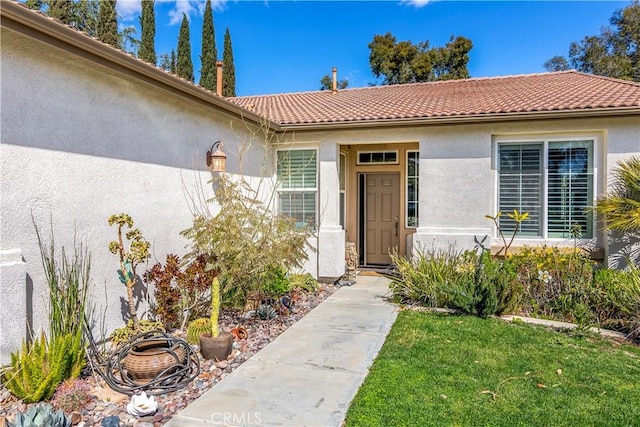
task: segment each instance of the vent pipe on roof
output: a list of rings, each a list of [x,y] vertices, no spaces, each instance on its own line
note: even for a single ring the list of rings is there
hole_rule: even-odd
[[[216,92],[218,96],[222,96],[223,80],[223,62],[221,61],[217,61],[216,64]]]
[[[338,68],[334,67],[332,69],[332,94],[336,94],[338,92],[337,85],[337,69]]]

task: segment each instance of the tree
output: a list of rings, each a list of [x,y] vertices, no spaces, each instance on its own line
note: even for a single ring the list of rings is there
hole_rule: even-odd
[[[111,45],[117,48],[120,48],[120,39],[117,28],[116,0],[100,0],[98,27],[97,25],[98,33],[98,39],[103,42]]]
[[[29,8],[33,10],[40,10],[43,8],[44,4],[44,0],[25,0],[25,5]]]
[[[610,26],[603,27],[598,35],[585,36],[580,42],[572,42],[569,48],[569,60],[563,57],[555,57],[544,63],[546,70],[553,71],[560,60],[555,58],[561,58],[572,67],[579,71],[599,75],[629,80],[640,81],[640,3],[636,0],[628,6],[615,12],[610,19]]]
[[[189,28],[189,22],[187,16],[183,12],[183,18],[179,34],[177,52],[176,72],[179,76],[191,81],[194,82],[193,65],[191,55],[190,37]]]
[[[326,90],[331,90],[333,89],[333,85],[332,78],[327,74],[320,79],[321,86],[320,89],[321,91]],[[337,82],[337,89],[341,90],[347,88],[349,83],[347,79],[343,79],[338,81]]]
[[[211,1],[207,0],[204,13],[202,35],[202,41],[201,68],[199,85],[210,90],[216,91],[217,73],[216,69],[217,51],[215,41],[215,36],[212,10],[211,5]]]
[[[100,5],[98,0],[80,0],[74,4],[74,26],[79,30],[84,32],[93,37],[98,37],[98,25]]]
[[[157,59],[155,49],[155,12],[154,8],[155,4],[155,0],[142,0],[142,10],[140,19],[141,30],[142,34],[140,47],[138,53],[141,60],[151,63],[155,65]]]
[[[468,78],[469,74],[467,67],[469,59],[468,53],[473,47],[472,41],[462,36],[456,37],[451,37],[449,42],[443,47],[430,48],[429,40],[415,44],[409,41],[398,42],[395,36],[389,32],[384,35],[375,35],[369,46],[370,50],[370,55],[369,59],[372,72],[377,78],[383,77],[383,84],[398,84],[442,80]]]
[[[624,161],[618,162],[617,167],[612,170],[613,181],[608,195],[599,198],[594,208],[595,212],[605,217],[607,229],[623,233],[640,233],[640,156],[634,156]]]
[[[569,70],[571,67],[565,57],[561,56],[554,56],[548,60],[543,64],[544,68],[548,71],[553,72]]]
[[[177,72],[177,58],[176,53],[174,49],[173,48],[171,52],[170,63],[170,67],[169,71],[174,74],[178,73]]]
[[[224,38],[223,61],[224,65],[223,70],[223,91],[222,95],[225,97],[236,97],[235,87],[236,81],[231,38],[228,27],[227,26]]]
[[[118,47],[122,50],[135,56],[137,56],[141,41],[137,39],[133,36],[137,33],[135,26],[127,26],[122,29],[118,34]]]
[[[47,0],[46,3],[48,7],[47,12],[48,16],[58,19],[67,25],[71,25],[73,21],[73,2],[66,0]],[[38,2],[33,2],[31,6],[35,7]]]

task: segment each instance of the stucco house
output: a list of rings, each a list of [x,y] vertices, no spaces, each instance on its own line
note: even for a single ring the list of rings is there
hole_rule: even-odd
[[[46,325],[46,287],[34,226],[48,230],[51,223],[57,244],[72,247],[74,238],[87,244],[92,253],[93,300],[105,314],[104,330],[122,326],[121,298],[125,292],[116,275],[116,258],[106,249],[116,232],[106,224],[109,215],[127,211],[152,245],[153,263],[164,260],[167,253],[183,254],[188,243],[179,233],[191,224],[190,198],[196,193],[212,197],[205,155],[215,141],[222,140],[228,157],[226,174],[239,175],[275,194],[273,210],[317,227],[312,243],[317,249],[304,268],[320,279],[334,279],[344,274],[345,242],[355,242],[361,266],[388,266],[390,247],[407,254],[419,247],[472,248],[476,237],[488,236],[492,244],[500,244],[495,229],[485,215],[517,209],[531,214],[515,244],[571,244],[570,229],[575,222],[605,261],[618,251],[603,230],[601,221],[584,210],[608,190],[610,170],[618,161],[640,153],[640,84],[569,71],[565,72],[235,98],[228,99],[139,60],[15,2],[6,0],[1,6],[0,271],[0,363],[6,362],[28,329]]]

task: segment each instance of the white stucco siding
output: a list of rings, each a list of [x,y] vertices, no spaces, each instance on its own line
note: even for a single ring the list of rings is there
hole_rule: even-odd
[[[31,216],[48,237],[50,218],[53,222],[56,245],[71,250],[75,231],[77,241],[87,243],[92,255],[92,299],[98,310],[106,310],[106,332],[123,325],[120,300],[126,293],[116,274],[117,258],[107,250],[108,242],[116,238],[116,228],[107,226],[107,218],[112,214],[128,212],[151,244],[153,256],[148,265],[138,267],[140,275],[156,261],[164,262],[167,253],[185,254],[188,242],[179,233],[191,224],[189,195],[200,192],[206,200],[214,195],[209,183],[211,176],[205,163],[205,154],[215,140],[223,140],[228,157],[227,171],[231,173],[243,172],[249,180],[257,182],[264,172],[265,151],[259,141],[254,141],[245,123],[235,121],[215,110],[170,93],[2,28],[2,52],[0,186],[2,197],[0,232],[0,250],[21,250],[26,265],[25,287],[32,282],[33,324],[36,329],[47,324],[47,289]],[[3,292],[2,304],[24,305],[29,302]],[[243,150],[239,147],[251,143],[251,151],[244,155],[241,167],[238,156]],[[2,354],[2,362],[9,356]]]

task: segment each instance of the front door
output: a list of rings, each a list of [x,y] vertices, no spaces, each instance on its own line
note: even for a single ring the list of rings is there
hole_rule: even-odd
[[[365,178],[366,182],[365,213],[365,245],[366,251],[365,264],[384,265],[391,264],[390,252],[397,248],[399,243],[400,185],[400,175],[396,173],[377,173],[373,174],[366,174]]]

